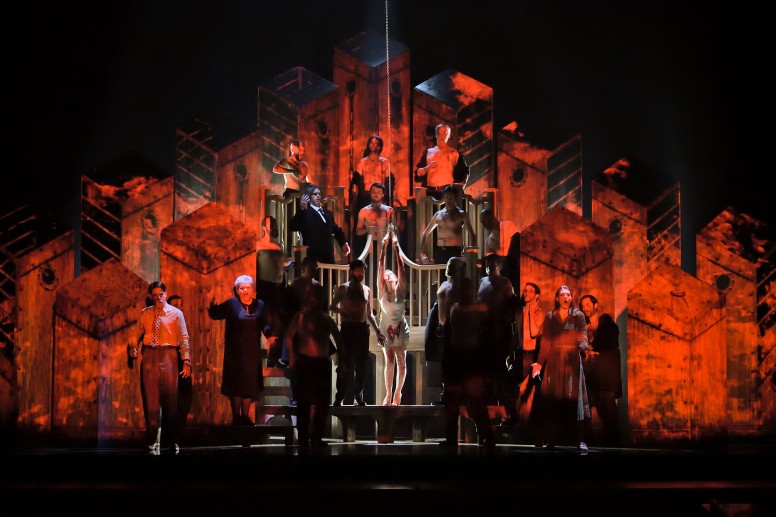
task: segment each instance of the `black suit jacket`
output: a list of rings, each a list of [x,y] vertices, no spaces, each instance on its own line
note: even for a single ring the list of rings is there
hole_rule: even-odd
[[[319,262],[333,264],[335,261],[333,245],[335,239],[341,247],[348,243],[346,236],[342,228],[335,223],[333,214],[324,207],[323,209],[326,219],[325,223],[310,204],[306,210],[298,209],[291,222],[291,230],[301,232],[304,245],[308,247],[307,255],[316,257]]]

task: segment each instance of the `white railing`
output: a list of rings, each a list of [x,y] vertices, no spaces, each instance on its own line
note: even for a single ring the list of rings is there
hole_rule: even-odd
[[[408,257],[399,245],[399,252],[406,266],[408,322],[411,326],[425,326],[428,312],[436,297],[436,290],[444,277],[446,264],[430,264],[426,265],[418,264]],[[364,249],[358,257],[367,265],[365,283],[370,289],[372,296],[372,307],[379,320],[379,305],[377,298],[378,245],[369,234]],[[319,266],[319,280],[327,289],[327,306],[331,304],[335,288],[349,279],[349,266],[345,264],[321,264]],[[397,257],[391,257],[391,264],[385,267],[396,270]],[[338,315],[333,315],[338,322]]]
[[[446,264],[418,264],[409,254],[419,255],[418,249],[404,250],[399,244],[399,251],[406,268],[407,321],[411,327],[425,327],[429,310],[436,298],[437,288],[444,279]],[[287,251],[287,260],[300,261],[306,255],[306,246],[299,244],[298,232],[291,232],[288,225],[297,208],[297,201],[302,193],[295,193],[286,198],[272,194],[267,189],[262,197],[264,201],[262,215],[271,215],[278,221],[281,248]],[[465,231],[463,238],[470,278],[479,278],[476,270],[477,250],[482,249],[485,235],[480,219],[480,210],[487,206],[493,206],[495,190],[489,189],[477,199],[465,196],[467,214],[477,235],[476,243],[472,241]],[[441,207],[443,202],[426,196],[426,189],[418,188],[415,193],[413,218],[408,223],[409,237],[417,241],[434,212]],[[377,275],[380,244],[369,233],[364,247],[357,256],[366,264],[365,284],[370,288],[372,295],[372,308],[379,319],[379,304],[377,298]],[[326,289],[328,307],[331,303],[336,287],[349,280],[349,264],[328,264],[320,263],[318,277]],[[337,224],[345,228],[345,208],[336,201],[344,198],[344,187],[335,187],[335,196],[328,197],[323,201],[334,214]],[[395,270],[398,259],[389,252],[389,263],[386,267]],[[335,243],[335,258],[341,262],[344,254],[339,245]],[[289,270],[287,276],[289,282],[294,276],[294,272]],[[433,246],[429,245],[429,256],[433,259]],[[334,319],[339,323],[338,314]]]

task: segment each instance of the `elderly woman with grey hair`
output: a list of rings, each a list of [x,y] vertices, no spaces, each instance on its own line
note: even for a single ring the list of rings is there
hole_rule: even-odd
[[[226,321],[221,393],[229,398],[232,414],[232,425],[254,425],[249,415],[252,404],[258,398],[263,387],[261,360],[261,334],[266,324],[264,302],[257,298],[255,279],[248,275],[239,275],[234,283],[234,296],[219,304],[212,297],[208,311],[210,319]]]

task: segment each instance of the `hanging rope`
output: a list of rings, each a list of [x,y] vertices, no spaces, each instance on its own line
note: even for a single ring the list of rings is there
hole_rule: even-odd
[[[392,130],[391,121],[391,101],[390,94],[391,90],[390,71],[389,31],[389,1],[385,0],[385,38],[386,72],[386,100],[387,122],[387,134],[385,140],[386,147],[389,151],[390,157],[391,145],[391,134]],[[391,175],[391,160],[394,158],[391,156],[389,160],[388,175],[388,180],[389,206],[393,207],[394,187]]]

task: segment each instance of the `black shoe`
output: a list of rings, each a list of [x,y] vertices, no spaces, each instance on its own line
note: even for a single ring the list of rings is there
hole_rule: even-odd
[[[440,446],[445,447],[456,447],[458,446],[458,442],[454,440],[448,440],[446,439],[439,442],[438,442]]]
[[[365,406],[367,405],[363,398],[359,397],[355,397],[354,400],[354,405],[359,406]]]
[[[444,406],[445,404],[445,403],[444,399],[440,397],[440,399],[436,401],[433,401],[431,404],[435,406]]]
[[[288,368],[288,363],[287,363],[281,359],[280,358],[277,362],[277,367],[280,368]]]
[[[331,404],[334,406],[342,406],[343,400],[344,399],[339,398],[335,398],[334,402]]]
[[[318,439],[311,439],[310,444],[313,447],[327,447],[330,445],[329,444],[320,438],[316,438]]]
[[[266,365],[269,369],[270,368],[278,367],[278,363],[276,360],[272,359],[268,359]]]

